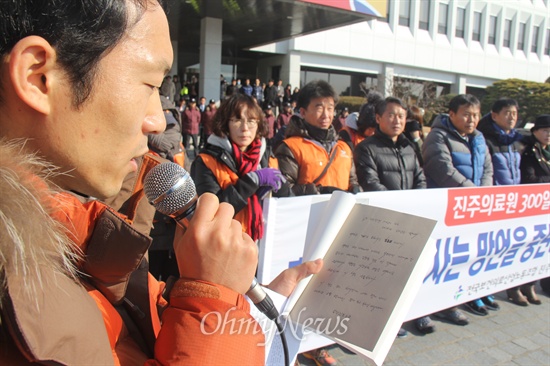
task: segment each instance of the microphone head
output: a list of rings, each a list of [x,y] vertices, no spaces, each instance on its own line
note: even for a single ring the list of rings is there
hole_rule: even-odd
[[[182,211],[186,211],[193,206],[197,198],[196,189],[193,180],[187,171],[178,164],[168,162],[157,165],[148,172],[144,179],[144,193],[151,204],[160,212],[168,216],[175,217],[179,215]]]

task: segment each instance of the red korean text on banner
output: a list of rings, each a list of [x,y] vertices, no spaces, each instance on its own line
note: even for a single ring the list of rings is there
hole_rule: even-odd
[[[534,184],[527,185],[484,187],[468,189],[449,189],[447,206],[445,218],[445,225],[452,226],[517,218],[541,215],[550,215],[550,184]]]

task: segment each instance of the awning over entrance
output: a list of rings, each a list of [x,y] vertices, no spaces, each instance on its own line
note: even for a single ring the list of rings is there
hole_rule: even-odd
[[[184,64],[193,64],[198,62],[198,52],[200,45],[200,22],[203,17],[209,17],[223,19],[223,29],[222,58],[232,56],[236,53],[258,46],[293,37],[362,21],[377,16],[386,17],[386,0],[227,0],[169,0],[169,17],[172,41],[177,41],[180,50],[185,49]],[[196,57],[191,56],[196,53]]]

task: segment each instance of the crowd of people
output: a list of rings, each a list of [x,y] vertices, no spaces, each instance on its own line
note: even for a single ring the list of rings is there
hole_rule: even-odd
[[[223,76],[220,89],[221,95],[219,100],[211,99],[206,103],[207,99],[203,96],[198,97],[198,79],[196,75],[192,76],[190,81],[185,83],[181,86],[177,75],[168,75],[164,78],[159,91],[163,104],[175,109],[180,113],[181,129],[183,137],[183,145],[186,151],[195,151],[196,155],[200,149],[204,147],[208,138],[212,133],[212,119],[221,102],[235,95],[245,95],[251,97],[262,111],[268,130],[266,137],[268,144],[282,128],[281,137],[284,137],[284,126],[288,125],[291,115],[298,113],[297,98],[299,91],[298,86],[293,89],[289,83],[284,88],[282,80],[278,80],[276,84],[273,78],[266,83],[262,83],[258,77],[253,86],[247,78],[242,85],[240,79],[232,79],[231,84],[227,84]]]
[[[503,97],[494,103],[491,112],[482,117],[480,113],[480,101],[472,95],[464,94],[455,97],[449,102],[448,112],[436,117],[428,135],[424,134],[423,111],[415,106],[408,107],[401,99],[391,96],[384,99],[378,92],[371,92],[359,112],[349,113],[347,107],[336,113],[338,98],[332,87],[324,81],[314,81],[305,85],[297,95],[295,108],[289,106],[276,119],[270,108],[262,111],[257,99],[246,93],[236,93],[228,96],[213,119],[216,127],[192,166],[191,175],[196,180],[199,194],[210,192],[233,205],[244,230],[257,240],[262,234],[250,229],[255,220],[261,219],[261,207],[256,200],[264,197],[268,191],[279,197],[331,193],[338,189],[349,192],[422,189],[444,187],[465,187],[550,182],[548,146],[550,142],[550,115],[539,116],[534,123],[531,136],[524,136],[515,129],[519,110],[517,101]],[[519,305],[540,304],[540,300],[534,290],[534,282],[507,290],[509,300]],[[464,304],[471,313],[482,316],[499,309],[499,303],[490,295]],[[469,318],[457,306],[432,314],[461,326],[469,324]],[[302,354],[322,365],[336,364],[336,360],[323,348]],[[424,334],[435,332],[435,324],[428,315],[413,321],[416,328]],[[406,337],[407,331],[402,328],[397,337]]]
[[[244,296],[252,282],[257,265],[257,240],[264,236],[261,200],[270,195],[281,197],[380,190],[400,190],[550,182],[550,115],[538,116],[528,138],[521,138],[516,130],[518,103],[510,99],[499,99],[481,120],[479,100],[470,95],[459,95],[451,100],[448,113],[439,115],[424,139],[421,109],[406,106],[400,99],[372,93],[357,114],[344,109],[336,115],[338,96],[326,81],[312,81],[299,89],[270,80],[267,84],[231,81],[218,101],[199,97],[197,79],[180,87],[177,77],[164,77],[173,60],[168,24],[161,1],[76,2],[70,6],[56,1],[16,1],[0,5],[0,171],[0,287],[0,364],[54,363],[59,364],[264,364],[264,338]],[[170,218],[161,216],[143,197],[144,177],[152,168],[167,160],[190,168],[199,196],[194,215],[184,231]],[[287,297],[301,279],[322,269],[321,259],[285,270],[267,287]],[[509,299],[520,306],[540,303],[532,283],[508,290]],[[485,315],[499,306],[490,295],[466,305],[476,314]],[[338,362],[323,348],[303,354],[320,365],[333,365]],[[460,325],[468,325],[468,318],[455,307],[438,314]],[[217,324],[217,319],[253,325],[235,334]],[[428,334],[436,329],[429,316],[414,320],[419,330]],[[185,153],[192,145],[197,154],[192,162]],[[548,292],[548,280],[542,280],[541,287]]]

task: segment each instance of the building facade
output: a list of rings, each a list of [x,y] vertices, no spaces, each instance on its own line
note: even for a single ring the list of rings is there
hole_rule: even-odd
[[[252,50],[273,55],[258,60],[258,75],[267,80],[276,69],[282,80],[296,86],[321,78],[329,81],[341,95],[364,95],[365,88],[375,88],[389,95],[396,80],[428,81],[437,83],[438,92],[462,93],[482,90],[496,81],[511,78],[542,82],[550,77],[550,0],[388,0],[387,18],[379,18],[306,35],[254,48]]]

